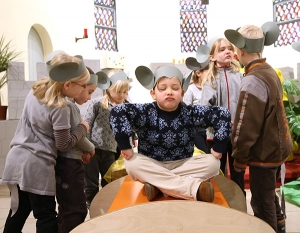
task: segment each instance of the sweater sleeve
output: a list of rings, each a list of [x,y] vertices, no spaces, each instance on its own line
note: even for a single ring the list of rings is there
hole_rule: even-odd
[[[261,129],[263,126],[264,118],[264,114],[269,91],[266,85],[261,81],[254,76],[249,76],[243,80],[235,117],[233,129],[231,139],[232,144],[235,148],[232,155],[234,158],[234,166],[244,170],[249,160],[249,152],[251,148],[257,141],[260,135]]]
[[[87,131],[86,127],[82,124],[79,124],[75,130],[74,130],[71,134],[70,129],[56,130],[54,131],[54,135],[57,149],[63,152],[65,151],[69,151],[70,149],[74,147],[81,138],[86,135]]]
[[[91,152],[95,150],[95,148],[94,144],[89,141],[86,137],[84,137],[78,141],[77,145],[80,149],[84,151]]]
[[[120,150],[128,149],[132,148],[130,142],[130,138],[133,132],[137,132],[137,130],[145,125],[146,119],[145,115],[142,113],[147,111],[147,104],[133,104],[127,103],[125,104],[119,104],[112,108],[110,114],[110,125],[114,134]]]
[[[94,122],[96,118],[98,111],[99,108],[97,107],[100,103],[101,105],[100,99],[95,99],[91,101],[90,101],[86,109],[86,111],[83,117],[84,120],[89,124],[90,128],[90,130],[88,134],[87,133],[87,138],[90,139],[90,134],[93,128]]]

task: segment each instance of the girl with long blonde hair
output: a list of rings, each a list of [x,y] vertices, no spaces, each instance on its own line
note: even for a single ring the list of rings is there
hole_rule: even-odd
[[[126,101],[129,89],[129,83],[126,74],[122,71],[116,71],[116,70],[107,74],[103,71],[97,73],[99,80],[104,80],[105,84],[102,85],[98,84],[99,89],[105,90],[105,96],[91,100],[86,110],[84,118],[88,123],[91,129],[88,138],[95,146],[95,154],[89,164],[85,164],[85,193],[87,201],[88,208],[94,197],[99,192],[99,172],[101,175],[101,186],[104,187],[108,182],[103,178],[111,165],[115,160],[115,154],[117,151],[117,144],[110,126],[109,120],[110,112],[113,107]]]
[[[238,61],[234,58],[235,48],[226,38],[217,38],[212,44],[210,51],[210,62],[208,72],[202,83],[202,93],[201,104],[204,105],[219,106],[229,108],[231,115],[232,122],[234,119],[239,97],[241,81],[243,76],[240,72],[240,66]],[[232,145],[228,141],[227,150],[222,156],[221,160],[221,169],[224,174],[227,175],[226,167],[227,159],[229,164],[231,179],[238,184],[245,194],[244,187],[244,174],[236,172],[233,166],[233,158],[231,157],[232,151]],[[209,151],[213,143],[211,133],[211,127],[207,131],[207,142]]]
[[[66,103],[65,97],[75,97],[84,89],[89,78],[89,74],[82,59],[68,55],[64,53],[58,53],[46,64],[50,78],[45,78],[35,83],[26,98],[22,115],[20,118],[14,137],[10,145],[11,148],[7,156],[4,170],[2,178],[2,182],[8,185],[11,193],[12,204],[4,228],[4,232],[8,233],[21,232],[27,218],[32,210],[37,221],[36,226],[36,231],[45,233],[49,232],[57,232],[57,227],[55,193],[55,172],[54,167],[56,163],[57,155],[57,150],[66,151],[73,147],[81,138],[87,134],[89,127],[87,123],[83,121],[70,133],[70,111]]]

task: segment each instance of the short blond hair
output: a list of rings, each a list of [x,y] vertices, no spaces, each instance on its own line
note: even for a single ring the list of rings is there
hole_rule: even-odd
[[[264,34],[261,28],[254,25],[244,25],[246,26],[242,26],[238,31],[243,37],[250,39],[259,39],[264,37]],[[260,58],[262,57],[262,51],[258,53],[257,53]]]
[[[56,82],[48,77],[40,80],[35,83],[32,87],[34,96],[40,101],[48,106],[62,107],[66,105],[67,103],[64,97],[65,97],[62,93],[62,89],[65,83],[66,82]],[[64,53],[59,53],[54,56],[50,63],[51,66],[55,66],[69,62],[75,62],[79,64],[82,60],[78,58]],[[87,69],[85,69],[83,73],[79,76],[73,78],[67,81],[74,82],[89,81],[90,75]]]

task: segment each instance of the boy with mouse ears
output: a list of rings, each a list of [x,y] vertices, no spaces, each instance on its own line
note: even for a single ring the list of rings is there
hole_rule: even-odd
[[[211,178],[219,174],[220,163],[219,159],[226,148],[227,143],[230,138],[231,126],[231,119],[230,112],[226,108],[214,106],[187,105],[182,102],[184,91],[188,87],[190,76],[186,80],[180,70],[173,66],[163,66],[157,69],[154,75],[148,67],[142,66],[138,66],[135,72],[137,79],[143,86],[149,90],[154,102],[141,104],[121,104],[116,106],[111,110],[110,119],[110,123],[121,152],[125,159],[125,167],[128,174],[133,180],[137,180],[143,183],[147,197],[149,201],[153,200],[159,193],[177,198],[210,202],[214,200],[214,191],[212,183],[207,181]],[[195,137],[199,131],[210,126],[214,127],[215,132],[214,137],[215,144],[210,154],[201,154],[193,156]],[[130,144],[130,138],[132,131],[136,132],[139,138],[138,149],[138,153],[134,153]]]
[[[233,153],[235,170],[239,172],[243,170],[248,166],[250,175],[251,205],[255,216],[265,221],[277,232],[285,232],[284,227],[284,219],[275,190],[278,171],[292,150],[292,144],[282,99],[282,86],[279,78],[275,70],[266,62],[266,58],[262,58],[263,47],[273,44],[277,39],[279,35],[279,28],[277,24],[273,22],[266,22],[261,28],[253,25],[247,25],[242,27],[237,30],[226,30],[225,33],[226,38],[237,47],[237,54],[240,61],[245,67],[245,73],[241,85],[241,89],[235,117],[231,139],[234,149]]]

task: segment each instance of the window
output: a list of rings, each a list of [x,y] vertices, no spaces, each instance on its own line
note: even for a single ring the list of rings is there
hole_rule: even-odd
[[[202,5],[201,0],[180,0],[180,30],[181,48],[181,52],[196,52],[198,47],[203,44],[207,44],[207,14],[206,5]]]
[[[118,51],[117,44],[117,40],[116,17],[116,1],[114,0],[94,0],[94,5],[95,27],[95,36],[96,42],[95,49],[97,50]]]
[[[285,46],[294,42],[300,40],[300,0],[273,0],[273,13],[274,21],[275,23],[276,21],[279,26],[280,30],[280,34],[277,41],[274,43],[275,47],[278,46]]]

